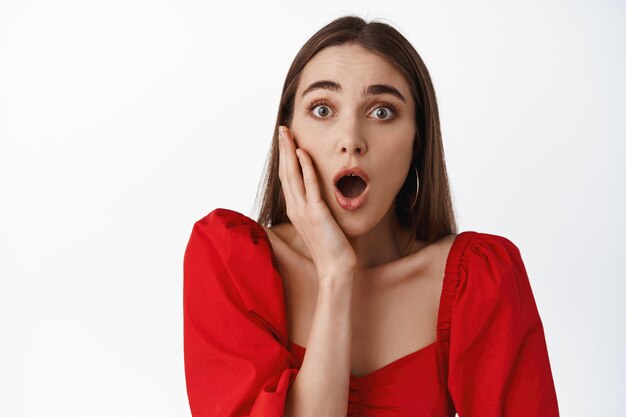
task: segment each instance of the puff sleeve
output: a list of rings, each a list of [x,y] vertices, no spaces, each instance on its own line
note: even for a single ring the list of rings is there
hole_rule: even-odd
[[[552,417],[559,416],[557,400],[542,323],[539,315],[525,267],[518,248],[505,237],[477,232],[466,249],[462,266],[462,271],[453,305],[451,320],[448,385],[450,394],[459,417]]]
[[[268,246],[259,241],[260,225],[239,213],[225,209],[216,209],[194,224],[184,255],[183,312],[184,320],[184,362],[187,393],[192,417],[278,417],[284,415],[284,407],[288,389],[298,372],[286,347],[287,332],[281,283],[274,274]]]

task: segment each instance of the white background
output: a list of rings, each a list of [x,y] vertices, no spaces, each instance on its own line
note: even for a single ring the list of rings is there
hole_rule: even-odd
[[[268,151],[284,77],[299,48],[319,28],[341,15],[351,14],[392,24],[412,42],[430,69],[439,102],[446,158],[460,229],[505,235],[521,249],[544,326],[562,416],[622,416],[621,400],[626,382],[624,293],[625,178],[626,6],[621,1],[520,1],[300,2],[213,3],[196,1],[61,1],[0,1],[0,416],[189,416],[184,377],[182,325],[182,259],[193,223],[218,206],[257,216],[254,201]]]

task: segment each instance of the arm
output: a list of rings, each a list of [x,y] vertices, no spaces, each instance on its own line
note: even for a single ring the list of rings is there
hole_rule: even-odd
[[[288,128],[279,125],[279,150],[279,175],[286,205],[286,213],[311,253],[318,275],[318,296],[306,353],[299,375],[290,390],[289,412],[296,417],[314,416],[319,417],[342,417],[347,415],[350,373],[351,305],[354,270],[356,263],[356,254],[322,198],[312,158],[303,148],[297,149],[296,140]]]
[[[282,417],[288,388],[299,370],[291,365],[289,353],[280,341],[286,339],[286,326],[278,289],[280,285],[271,271],[271,263],[261,258],[243,226],[229,228],[228,223],[236,223],[236,219],[216,211],[195,224],[185,252],[184,261],[183,307],[184,315],[184,358],[186,385],[192,417]]]
[[[347,415],[351,361],[350,347],[351,339],[351,305],[353,276],[351,272],[338,274],[320,281],[315,313],[303,363],[289,391],[285,417],[338,417]]]
[[[500,236],[481,233],[474,237],[465,254],[460,281],[454,301],[451,322],[449,370],[448,384],[450,393],[459,417],[559,417],[559,412],[543,328],[527,274],[518,248],[509,240]]]

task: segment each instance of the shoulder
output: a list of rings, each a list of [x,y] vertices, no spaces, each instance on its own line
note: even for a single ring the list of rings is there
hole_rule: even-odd
[[[219,303],[227,299],[247,315],[278,334],[284,334],[284,314],[282,281],[278,275],[264,229],[258,222],[243,214],[233,210],[222,208],[217,208],[195,222],[185,254],[184,265],[185,282],[184,287],[188,298],[197,293],[201,295],[204,303],[211,302]]]
[[[223,208],[216,208],[194,223],[193,232],[197,233],[201,233],[205,235],[215,242],[219,242],[223,239],[234,240],[252,240],[253,244],[258,244],[259,239],[264,239],[264,231],[262,226],[254,220],[243,214],[234,210]]]
[[[485,233],[475,233],[468,246],[466,253],[466,265],[460,276],[453,307],[458,320],[469,320],[473,322],[500,326],[499,332],[503,331],[507,332],[520,326],[528,326],[539,323],[538,309],[535,300],[534,293],[519,247],[509,238],[501,235]]]
[[[291,224],[285,223],[280,224],[271,226],[270,227],[266,226],[261,226],[269,237],[272,242],[288,243],[291,234],[291,230],[290,228]]]
[[[293,224],[289,222],[284,222],[268,228],[268,227],[263,226],[271,241],[274,253],[278,258],[294,258],[294,262],[308,262],[312,261],[312,257],[308,248],[300,236]]]
[[[234,281],[243,285],[250,285],[250,281],[254,281],[255,286],[265,280],[264,276],[271,276],[275,267],[275,262],[267,235],[264,229],[259,223],[247,216],[237,211],[224,208],[216,208],[194,223],[190,239],[187,248],[187,252],[199,253],[195,257],[220,258]],[[198,247],[198,250],[192,251],[192,247]],[[208,251],[212,253],[203,252],[203,248]]]
[[[457,251],[460,258],[464,266],[481,260],[485,261],[495,258],[509,258],[520,257],[520,251],[517,245],[510,239],[501,235],[475,231],[466,231],[452,236],[451,251]]]
[[[530,290],[530,284],[522,256],[518,246],[508,237],[496,234],[473,232],[467,243],[463,260],[464,272],[460,278],[460,289],[470,290],[475,294],[481,294],[485,297],[490,296],[498,298],[505,296],[511,298],[517,297],[519,292]]]
[[[497,262],[504,263],[510,263],[521,262],[521,253],[517,245],[510,238],[500,235],[481,232],[473,232],[468,240],[467,249],[467,262],[474,265]]]
[[[493,250],[510,250],[519,251],[519,250],[514,242],[506,236],[481,232],[477,232],[474,241],[474,246],[479,247],[490,248]]]

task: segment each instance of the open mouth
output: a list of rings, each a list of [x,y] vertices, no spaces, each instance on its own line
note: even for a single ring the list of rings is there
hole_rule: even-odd
[[[341,194],[347,198],[355,198],[359,196],[367,188],[367,184],[360,176],[353,174],[349,174],[340,178],[336,185]]]
[[[361,168],[357,166],[341,168],[334,176],[334,192],[337,203],[343,210],[356,210],[363,206],[368,196],[370,187],[368,174]]]

